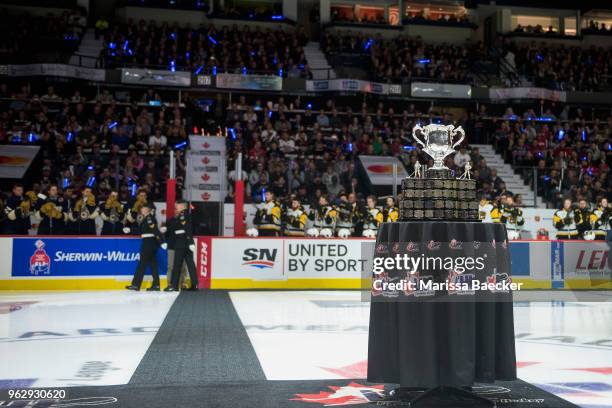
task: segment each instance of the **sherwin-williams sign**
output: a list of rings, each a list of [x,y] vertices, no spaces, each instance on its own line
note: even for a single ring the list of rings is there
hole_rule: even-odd
[[[132,275],[136,268],[139,258],[140,238],[47,238],[14,238],[12,256],[12,277],[105,276]],[[161,274],[165,274],[167,269],[167,252],[161,249],[157,252],[158,267]]]

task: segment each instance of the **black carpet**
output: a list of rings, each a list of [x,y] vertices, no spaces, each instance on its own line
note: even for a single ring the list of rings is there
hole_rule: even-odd
[[[336,380],[318,381],[274,381],[202,383],[197,383],[178,385],[134,385],[103,387],[70,388],[70,402],[65,401],[63,406],[75,407],[96,405],[106,408],[124,407],[131,408],[143,407],[154,408],[187,407],[202,408],[219,407],[246,408],[309,407],[314,408],[328,406],[395,406],[389,403],[381,403],[380,393],[383,389],[382,385],[373,385],[360,380]],[[492,385],[483,385],[478,392],[487,398],[496,400],[498,408],[575,408],[576,406],[522,381],[498,382]]]
[[[129,385],[149,384],[168,385],[203,383],[213,384],[230,381],[252,381],[265,380],[265,376],[246,332],[238,316],[226,291],[201,291],[199,292],[181,292],[171,308],[152,343],[132,377]]]

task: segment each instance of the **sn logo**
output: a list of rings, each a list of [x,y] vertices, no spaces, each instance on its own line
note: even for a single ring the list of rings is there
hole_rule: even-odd
[[[259,269],[268,269],[274,267],[278,249],[258,248],[246,248],[242,258],[244,266],[248,266],[253,267]]]
[[[259,249],[261,248],[249,248],[244,250],[243,261],[265,260],[275,262],[278,250],[273,248],[273,250],[265,248]]]

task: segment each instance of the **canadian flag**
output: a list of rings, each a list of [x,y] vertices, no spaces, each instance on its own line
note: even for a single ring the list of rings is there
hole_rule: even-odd
[[[208,201],[211,197],[211,196],[208,192],[204,192],[201,196],[204,201]]]
[[[202,163],[204,164],[208,164],[210,161],[211,160],[207,157],[205,157],[202,159]]]
[[[207,173],[205,173],[201,176],[202,180],[207,181],[211,178],[210,177]]]
[[[206,149],[210,147],[210,144],[207,142],[206,141],[203,145],[204,148]]]

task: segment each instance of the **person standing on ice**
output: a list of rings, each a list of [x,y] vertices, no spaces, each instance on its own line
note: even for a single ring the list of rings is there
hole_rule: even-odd
[[[190,290],[198,290],[196,268],[194,260],[194,253],[196,249],[193,237],[191,216],[186,212],[187,206],[184,202],[178,202],[175,206],[175,216],[168,222],[167,233],[174,243],[174,259],[171,273],[172,279],[165,291],[177,291],[179,288],[179,281],[182,265],[185,263],[190,276],[191,284]]]
[[[142,221],[138,226],[142,240],[140,250],[140,258],[131,284],[125,288],[129,290],[139,291],[144,275],[146,267],[150,265],[153,278],[152,286],[146,291],[159,291],[160,287],[159,274],[156,256],[157,251],[160,246],[164,249],[167,249],[167,245],[161,232],[158,227],[154,216],[151,210],[150,204],[144,203],[140,209],[140,215],[142,215]],[[127,234],[131,232],[129,227],[125,227],[123,232]]]

